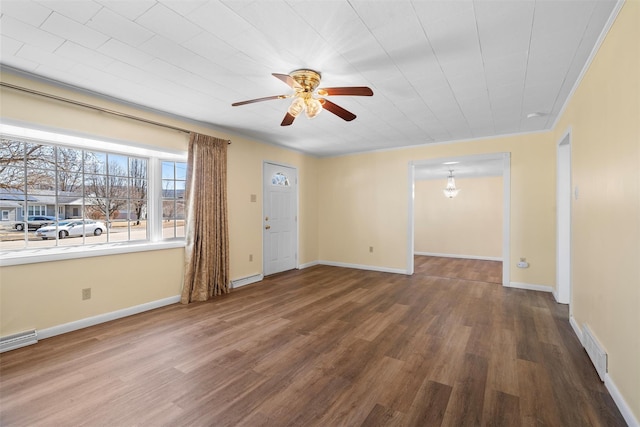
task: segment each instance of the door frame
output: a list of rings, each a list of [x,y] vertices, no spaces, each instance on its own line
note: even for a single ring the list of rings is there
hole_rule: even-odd
[[[280,162],[267,160],[263,160],[261,169],[262,189],[262,196],[261,219],[260,218],[261,228],[262,268],[262,275],[265,276],[266,270],[266,259],[267,261],[264,237],[265,200],[267,200],[266,190],[267,186],[264,180],[265,172],[265,165],[267,164],[294,169],[296,174],[296,186],[294,194],[295,200],[295,237],[294,241],[295,265],[295,269],[299,269],[300,262],[299,257],[299,171],[296,166]]]
[[[503,197],[502,251],[502,282],[503,286],[510,286],[510,207],[511,203],[510,190],[510,166],[511,152],[498,152],[485,154],[451,157],[447,157],[414,161],[410,161],[408,165],[408,216],[407,239],[407,274],[411,276],[414,272],[414,254],[415,250],[414,246],[415,220],[414,204],[415,194],[415,166],[432,165],[437,162],[438,168],[442,163],[452,161],[465,162],[489,159],[502,159]]]
[[[556,201],[557,205],[556,214],[556,288],[554,292],[554,297],[558,303],[569,304],[570,315],[572,314],[571,305],[572,288],[571,284],[572,278],[572,229],[571,209],[572,199],[572,183],[571,179],[572,171],[571,153],[572,141],[571,127],[569,127],[557,142],[556,183]]]

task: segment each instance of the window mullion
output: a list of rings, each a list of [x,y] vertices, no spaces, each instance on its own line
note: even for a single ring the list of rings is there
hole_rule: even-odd
[[[157,242],[162,240],[162,199],[161,194],[162,186],[161,159],[153,157],[149,159],[148,176],[148,180],[147,184],[148,188],[147,197],[147,204],[149,211],[147,218],[149,230],[149,240],[153,242]]]

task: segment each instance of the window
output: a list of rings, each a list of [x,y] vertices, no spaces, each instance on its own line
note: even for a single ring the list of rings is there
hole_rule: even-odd
[[[32,252],[22,250],[76,246],[115,247],[107,244],[150,244],[169,238],[175,240],[184,237],[184,196],[186,172],[186,163],[167,159],[176,158],[184,159],[185,153],[164,153],[142,148],[37,131],[0,124],[2,132],[0,143],[0,211],[6,223],[0,225],[0,255],[4,258],[7,254]],[[50,135],[50,139],[18,136],[3,132],[7,128],[28,132]],[[65,254],[74,252],[66,250]]]
[[[290,184],[287,176],[280,172],[276,172],[272,177],[272,185],[281,186],[289,186]]]
[[[162,161],[162,211],[163,221],[162,232],[163,238],[168,238],[185,237],[185,232],[184,228],[185,222],[185,201],[184,201],[186,186],[186,163],[180,162]]]
[[[44,205],[28,205],[28,216],[42,215],[46,215],[46,206]]]

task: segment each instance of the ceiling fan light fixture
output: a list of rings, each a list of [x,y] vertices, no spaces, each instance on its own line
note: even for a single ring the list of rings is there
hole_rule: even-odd
[[[324,96],[372,96],[373,92],[369,87],[359,86],[318,88],[321,78],[320,72],[307,69],[292,70],[289,74],[272,73],[272,75],[289,86],[295,93],[271,96],[232,103],[233,107],[259,102],[278,99],[293,98],[280,125],[289,127],[304,110],[308,119],[315,118],[324,109],[337,116],[347,122],[355,119],[357,115],[324,98]]]
[[[288,109],[288,113],[292,115],[293,117],[297,117],[305,108],[305,103],[303,99],[299,97],[296,97],[292,102],[289,108]]]
[[[311,119],[317,116],[322,110],[322,103],[317,99],[313,98],[309,98],[306,102],[306,114],[309,119]]]

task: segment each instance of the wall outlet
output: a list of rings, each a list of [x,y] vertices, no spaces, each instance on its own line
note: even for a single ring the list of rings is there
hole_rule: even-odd
[[[373,246],[370,246],[369,248],[369,252],[372,253],[373,253]]]
[[[251,254],[249,254],[249,262],[252,262],[253,260],[253,255]]]
[[[257,195],[255,194],[251,194],[250,197],[250,202],[257,202]]]
[[[82,300],[86,300],[91,299],[91,288],[86,288],[82,289]]]
[[[520,268],[527,268],[529,267],[529,263],[526,260],[526,258],[520,258],[520,260],[517,264],[517,267]]]

